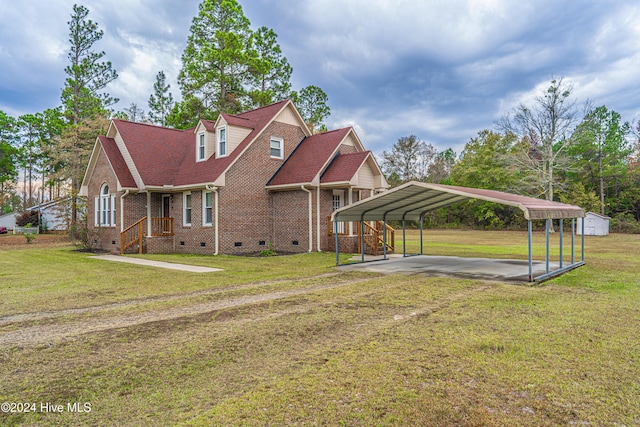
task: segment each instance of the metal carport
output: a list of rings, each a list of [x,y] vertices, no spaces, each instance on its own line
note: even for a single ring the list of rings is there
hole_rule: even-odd
[[[575,219],[585,217],[583,209],[577,206],[490,190],[452,186],[411,181],[393,189],[336,210],[332,215],[335,229],[336,265],[339,265],[338,222],[351,221],[359,221],[362,229],[360,235],[364,241],[364,221],[384,221],[385,227],[388,220],[401,221],[403,230],[403,254],[406,258],[406,221],[420,221],[420,254],[422,254],[423,240],[423,232],[422,225],[425,214],[430,211],[462,202],[469,199],[477,199],[515,207],[521,210],[528,221],[528,239],[529,281],[541,281],[584,264],[584,232],[582,235],[581,260],[575,261]],[[533,277],[532,232],[532,220],[546,220],[546,273],[537,277]],[[560,254],[559,268],[553,271],[549,270],[549,233],[553,219],[559,220]],[[571,265],[563,266],[563,219],[571,219]],[[364,262],[364,242],[361,241],[361,261]],[[383,259],[387,259],[385,240]]]

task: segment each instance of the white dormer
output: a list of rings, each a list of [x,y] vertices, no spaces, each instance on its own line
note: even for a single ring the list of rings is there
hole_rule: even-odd
[[[231,116],[227,116],[232,118],[235,122],[229,122],[225,119],[225,115],[221,114],[215,122],[207,122],[207,126],[211,133],[215,136],[210,146],[211,152],[216,154],[216,158],[226,157],[231,154],[242,141],[251,133],[252,129],[247,122],[246,127],[235,123],[247,120]]]
[[[220,124],[216,130],[217,137],[216,154],[218,158],[227,156],[229,152],[228,135],[227,128],[226,124]]]
[[[196,161],[202,161],[206,160],[207,156],[206,155],[206,131],[202,131],[197,134],[196,138],[197,142],[196,153]]]
[[[215,149],[211,149],[215,146],[215,132],[212,131],[212,123],[210,122],[200,121],[194,131],[195,139],[194,137],[195,149],[195,158],[196,162],[206,161],[215,153]]]

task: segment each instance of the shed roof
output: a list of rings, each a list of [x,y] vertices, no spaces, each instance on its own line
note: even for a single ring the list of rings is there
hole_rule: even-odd
[[[469,199],[477,199],[516,207],[523,211],[526,220],[581,218],[585,216],[583,209],[577,206],[491,190],[452,186],[411,181],[393,189],[337,210],[333,213],[332,220],[343,221],[378,220],[419,220],[422,213],[462,202]]]

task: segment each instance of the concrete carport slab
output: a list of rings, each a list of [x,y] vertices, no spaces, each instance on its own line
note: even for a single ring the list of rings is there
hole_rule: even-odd
[[[341,271],[353,271],[372,272],[388,274],[424,275],[438,277],[452,277],[520,283],[529,283],[529,262],[525,260],[475,258],[467,258],[452,256],[433,256],[419,255],[404,257],[400,255],[390,255],[388,259],[380,262],[368,262],[343,265],[335,267]],[[544,274],[546,270],[546,264],[542,262],[533,262],[534,274]],[[556,263],[552,268],[558,268]]]
[[[402,225],[403,256],[406,256],[406,221],[418,221],[420,229],[420,255],[423,255],[423,230],[424,216],[427,212],[455,205],[469,199],[475,199],[515,207],[522,211],[528,224],[528,282],[540,282],[584,265],[584,236],[582,240],[580,259],[576,260],[574,236],[576,218],[585,218],[584,210],[578,206],[561,203],[492,190],[461,187],[411,181],[400,186],[354,203],[334,211],[331,218],[334,225],[336,265],[339,265],[339,222],[357,221],[360,225],[358,233],[360,241],[361,261],[365,262],[365,221],[382,221],[382,230],[387,230],[387,221],[392,220],[400,221]],[[533,261],[532,234],[534,220],[546,220],[545,270],[537,276],[539,262]],[[559,262],[552,268],[550,260],[549,235],[554,220],[558,221],[559,233]],[[564,220],[571,220],[571,263],[563,266],[563,236]],[[371,247],[381,247],[385,259],[387,254],[387,233],[383,231],[381,239],[379,234],[372,234],[375,243],[368,242]]]

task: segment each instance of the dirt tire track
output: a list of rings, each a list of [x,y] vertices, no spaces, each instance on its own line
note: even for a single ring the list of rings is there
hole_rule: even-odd
[[[62,324],[27,327],[5,333],[0,335],[0,348],[15,346],[26,346],[42,344],[53,344],[69,338],[89,333],[127,327],[164,320],[170,320],[182,317],[202,314],[233,307],[270,301],[296,296],[358,283],[375,279],[370,277],[365,278],[339,281],[335,283],[284,291],[279,291],[241,297],[225,299],[220,301],[210,302],[166,309],[155,309],[136,314],[115,316],[107,318],[77,320]],[[109,308],[113,308],[113,304],[105,306],[92,307],[94,313]]]
[[[52,345],[85,334],[135,326],[155,322],[199,315],[230,308],[265,302],[327,290],[377,279],[377,277],[341,280],[333,283],[283,291],[278,291],[195,304],[171,308],[158,308],[141,313],[89,319],[75,320],[63,324],[32,326],[0,334],[0,348],[32,346],[46,344]],[[409,313],[396,315],[382,320],[378,327],[383,327],[417,318],[423,318],[446,308],[453,303],[467,299],[474,294],[490,288],[489,284],[483,284],[443,297],[421,307],[413,308]],[[158,300],[157,297],[81,309],[72,309],[77,314],[79,310],[96,313],[119,306]],[[210,290],[164,297],[159,297],[164,300],[179,299],[194,295],[215,293],[257,286],[253,285],[244,285],[222,289]],[[40,313],[49,317],[63,316],[62,312],[68,314],[69,310],[51,313]],[[284,310],[270,315],[284,314],[290,310]],[[313,276],[309,279],[324,276],[334,276],[334,274]],[[257,284],[265,286],[268,282]]]
[[[326,273],[318,275],[300,278],[262,282],[255,282],[222,288],[208,289],[190,292],[145,298],[133,299],[125,301],[94,306],[65,309],[53,311],[45,311],[29,313],[24,313],[0,317],[0,327],[8,324],[28,321],[35,321],[55,318],[64,316],[91,313],[134,305],[155,302],[173,301],[195,296],[212,295],[246,289],[256,288],[289,282],[310,280],[321,278],[333,277],[340,274],[339,273]]]

